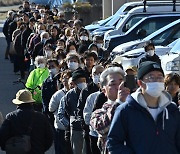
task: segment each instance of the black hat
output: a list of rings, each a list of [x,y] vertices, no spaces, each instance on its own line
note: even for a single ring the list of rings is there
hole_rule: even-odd
[[[86,78],[86,76],[85,71],[80,68],[79,68],[73,72],[72,75],[72,81],[74,81],[79,78],[83,77]]]
[[[137,76],[138,80],[140,80],[147,74],[152,71],[160,71],[163,75],[164,77],[164,73],[162,68],[160,64],[155,62],[150,61],[146,61],[141,63],[140,64],[138,70],[138,75]]]

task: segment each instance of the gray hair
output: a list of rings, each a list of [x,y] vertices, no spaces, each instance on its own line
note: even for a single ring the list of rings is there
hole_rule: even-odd
[[[97,68],[101,68],[103,69],[105,68],[101,65],[95,65],[92,69],[91,73],[92,71],[91,75]]]
[[[42,41],[44,36],[47,35],[49,38],[49,33],[47,32],[42,32],[40,35],[41,41]]]
[[[37,68],[37,65],[38,67],[39,61],[43,61],[45,64],[46,66],[46,60],[44,56],[37,56],[35,59],[34,63]]]
[[[125,73],[120,67],[119,67],[110,67],[106,69],[101,73],[100,78],[100,83],[102,87],[107,85],[107,76],[113,74],[118,73],[123,76],[121,77],[124,77]]]

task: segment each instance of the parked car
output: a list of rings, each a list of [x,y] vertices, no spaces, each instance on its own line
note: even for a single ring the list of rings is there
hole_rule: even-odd
[[[161,58],[161,62],[163,70],[164,70],[165,74],[168,74],[173,72],[179,74],[180,76],[180,40],[179,38],[177,42],[173,47],[167,54],[160,57]]]
[[[109,41],[109,43],[107,40],[104,47],[108,49],[111,52],[114,47],[120,44],[131,41],[139,39],[142,39],[151,34],[159,29],[172,22],[178,19],[180,19],[180,13],[178,14],[171,14],[157,15],[146,17],[142,19],[126,32],[125,34],[121,35],[116,35],[111,37]]]
[[[150,41],[151,41],[156,45],[160,45],[165,46],[169,44],[175,40],[179,38],[180,38],[180,19],[177,20],[165,26],[158,30],[146,37],[142,40],[137,40],[124,43],[114,48],[112,52],[111,53],[112,57],[115,57],[115,55],[120,55],[126,52],[131,50],[136,49],[143,47],[144,47],[144,45]]]
[[[130,2],[126,3],[120,7],[118,11],[113,15],[104,20],[105,21],[101,24],[93,25],[93,24],[85,26],[86,29],[89,30],[92,35],[104,35],[105,32],[111,29],[117,28],[118,29],[119,26],[118,26],[124,16],[122,16],[126,14],[131,10],[139,6],[143,6],[145,3],[142,2],[144,1],[140,1],[138,2]],[[172,2],[168,1],[147,1],[146,4],[146,9],[147,11],[147,6],[171,6],[172,9]],[[142,7],[141,12],[145,11],[144,10],[144,7]],[[159,11],[161,11],[160,9]],[[117,27],[116,26],[117,24]]]
[[[120,55],[116,55],[113,60],[115,62],[121,63],[124,69],[128,68],[130,66],[137,66],[139,62],[140,59],[145,56],[146,52],[145,54],[144,46],[143,48],[136,49],[123,53],[125,54]],[[163,55],[166,55],[173,47],[176,43],[177,43],[178,39],[166,46],[155,46],[155,52],[159,57]]]

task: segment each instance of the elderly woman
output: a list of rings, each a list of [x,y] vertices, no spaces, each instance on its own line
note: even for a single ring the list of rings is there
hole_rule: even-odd
[[[26,83],[26,87],[31,89],[33,90],[30,90],[32,94],[33,98],[35,101],[35,106],[34,104],[35,110],[41,111],[42,109],[42,92],[40,88],[45,80],[46,80],[49,75],[49,72],[47,67],[46,66],[46,59],[42,56],[37,56],[35,59],[35,64],[37,68],[30,72],[30,75],[29,75]]]
[[[180,91],[180,76],[178,74],[174,73],[169,73],[171,74],[167,74],[165,77],[165,81],[164,79],[165,84],[165,88],[168,93],[169,91],[169,93],[172,97],[172,101],[176,103],[178,107],[180,104],[180,99],[178,98],[178,94],[180,97],[179,89]]]

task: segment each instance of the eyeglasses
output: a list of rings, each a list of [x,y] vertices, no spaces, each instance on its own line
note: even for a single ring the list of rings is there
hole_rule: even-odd
[[[147,76],[149,77],[145,77],[144,79],[149,81],[150,82],[164,82],[164,77],[162,76],[154,77],[156,76]]]

